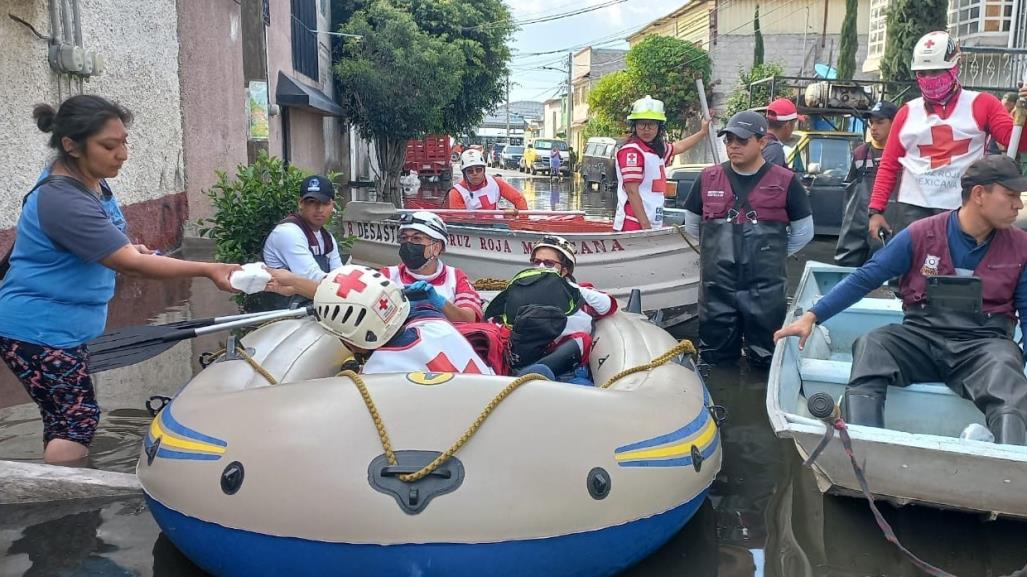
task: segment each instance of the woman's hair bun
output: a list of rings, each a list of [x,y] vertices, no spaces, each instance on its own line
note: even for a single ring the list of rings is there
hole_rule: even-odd
[[[49,104],[42,103],[34,106],[32,114],[38,128],[45,133],[53,131],[56,114],[56,110]]]

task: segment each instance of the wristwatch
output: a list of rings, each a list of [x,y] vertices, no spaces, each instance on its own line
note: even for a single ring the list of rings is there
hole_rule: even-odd
[[[877,215],[882,215],[883,211],[873,208],[869,208],[869,212],[868,210],[870,216]]]

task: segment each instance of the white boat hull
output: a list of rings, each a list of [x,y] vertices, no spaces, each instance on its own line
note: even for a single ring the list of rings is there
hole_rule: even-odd
[[[640,289],[645,311],[697,305],[700,276],[698,252],[689,247],[678,228],[668,227],[659,230],[622,233],[558,233],[573,243],[578,251],[575,276],[579,281],[591,283],[625,303],[632,289]],[[464,270],[472,280],[483,278],[508,279],[527,266],[532,245],[543,233],[454,224],[448,224],[450,241],[443,259],[446,263]],[[398,262],[398,224],[394,221],[356,221],[343,219],[341,232],[358,238],[351,251],[355,263],[378,267],[393,265]]]
[[[941,383],[923,383],[903,388],[889,387],[885,418],[888,429],[859,426],[849,426],[856,458],[865,471],[868,484],[874,496],[900,505],[916,503],[935,507],[985,513],[991,516],[1027,517],[1027,491],[1022,484],[1027,475],[1027,447],[958,439],[960,431],[971,422],[984,423],[984,415],[968,400],[960,398]],[[851,361],[838,351],[849,346],[853,336],[892,322],[901,322],[902,313],[897,299],[866,299],[826,323],[826,332],[812,335],[805,351],[799,352],[794,337],[777,344],[768,382],[767,411],[777,436],[793,439],[800,454],[805,459],[824,436],[825,425],[805,411],[805,398],[817,392],[826,392],[839,399],[844,390]],[[813,465],[821,491],[852,495],[862,495],[850,461],[836,437]],[[852,269],[809,263],[792,306],[805,309]]]

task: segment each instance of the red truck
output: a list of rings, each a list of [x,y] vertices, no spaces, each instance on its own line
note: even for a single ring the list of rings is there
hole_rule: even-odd
[[[416,171],[419,176],[437,176],[444,180],[451,178],[452,174],[451,144],[449,135],[428,135],[423,138],[409,140],[407,144],[403,169]]]

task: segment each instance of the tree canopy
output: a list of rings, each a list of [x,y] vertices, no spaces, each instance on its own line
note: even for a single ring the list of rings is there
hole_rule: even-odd
[[[624,70],[605,75],[592,88],[588,97],[590,116],[597,119],[594,126],[607,130],[614,129],[620,133],[627,132],[626,118],[634,101],[647,95],[663,101],[668,119],[668,130],[672,133],[681,133],[689,118],[698,116],[700,108],[695,79],[703,79],[708,90],[710,85],[711,65],[708,54],[702,49],[691,43],[674,38],[654,35],[646,38],[630,49],[625,58],[626,66]],[[606,136],[618,136],[618,134],[602,134]]]
[[[886,43],[885,50],[880,67],[882,78],[887,81],[897,82],[914,80],[914,75],[910,70],[913,48],[918,39],[928,32],[947,29],[947,20],[948,0],[892,0],[887,10]]]
[[[858,8],[858,0],[846,0],[846,11],[842,26],[838,65],[838,79],[845,80],[851,80],[856,72],[858,43],[857,22]]]
[[[336,53],[335,71],[339,89],[338,98],[347,118],[363,136],[375,143],[384,191],[396,200],[398,178],[407,140],[433,133],[450,134],[461,133],[481,123],[486,110],[494,107],[505,98],[505,82],[510,54],[507,42],[514,29],[509,12],[501,0],[481,0],[471,3],[446,0],[335,0],[339,10],[348,12],[348,18],[340,26],[340,32],[361,36],[344,40]]]
[[[753,107],[766,106],[776,98],[785,96],[787,92],[781,83],[778,84],[775,95],[770,93],[770,83],[766,83],[753,88],[751,102],[749,85],[753,82],[774,76],[779,76],[783,74],[783,68],[779,63],[770,62],[753,67],[748,70],[739,69],[739,82],[729,96],[726,102],[726,108],[721,116],[727,118],[736,113]]]

